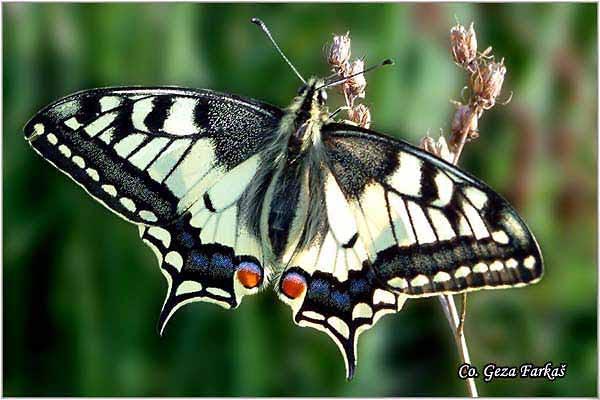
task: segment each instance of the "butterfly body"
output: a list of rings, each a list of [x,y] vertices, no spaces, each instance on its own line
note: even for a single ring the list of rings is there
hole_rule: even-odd
[[[264,243],[269,243],[268,251],[275,264],[286,263],[297,245],[301,247],[314,236],[316,230],[312,229],[301,240],[302,228],[309,221],[318,220],[320,211],[319,203],[323,200],[319,194],[322,190],[323,183],[319,172],[323,162],[323,151],[321,141],[321,126],[328,120],[329,116],[325,102],[325,90],[316,88],[322,85],[322,81],[312,79],[300,89],[299,94],[288,108],[278,127],[278,134],[272,144],[272,148],[266,150],[267,160],[265,170],[273,171],[272,178],[263,201],[261,235]]]
[[[88,90],[66,97],[41,110],[25,127],[25,136],[33,149],[85,189],[88,193],[112,211],[138,226],[141,238],[155,253],[169,288],[158,323],[160,333],[177,308],[194,301],[212,302],[227,308],[236,308],[244,296],[254,294],[271,283],[281,299],[291,306],[295,323],[324,331],[336,342],[344,357],[348,378],[355,372],[357,336],[374,325],[381,316],[399,311],[406,298],[523,285],[538,281],[542,274],[542,258],[532,233],[508,203],[479,180],[449,164],[406,143],[354,126],[331,122],[321,81],[311,79],[286,110],[250,99],[211,91],[174,88],[113,88]]]

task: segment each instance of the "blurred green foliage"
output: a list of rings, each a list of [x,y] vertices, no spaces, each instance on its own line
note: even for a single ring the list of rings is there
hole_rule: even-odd
[[[209,88],[245,95],[286,107],[299,82],[249,20],[253,15],[263,17],[290,58],[304,74],[327,75],[322,48],[334,32],[352,31],[354,56],[367,56],[367,64],[392,56],[398,64],[370,75],[366,101],[373,110],[374,128],[415,143],[428,132],[436,138],[441,127],[447,133],[453,109],[448,99],[459,99],[465,76],[451,61],[447,35],[456,18],[466,24],[474,20],[481,50],[491,44],[497,56],[504,57],[508,70],[504,93],[514,92],[513,101],[485,114],[480,124],[481,138],[467,147],[460,163],[510,199],[521,212],[539,239],[547,267],[542,283],[523,289],[479,292],[470,296],[466,330],[474,365],[568,362],[567,377],[554,382],[543,380],[499,380],[478,386],[482,395],[527,396],[544,395],[593,396],[597,394],[596,311],[596,189],[597,25],[595,4],[416,4],[259,4],[10,4],[3,6],[3,124],[4,394],[10,396],[237,396],[356,396],[465,395],[466,385],[455,377],[459,360],[447,323],[436,299],[409,301],[400,314],[386,317],[360,340],[357,376],[350,384],[344,380],[343,363],[335,345],[323,334],[293,326],[288,308],[270,291],[246,299],[238,310],[229,312],[208,304],[188,305],[178,312],[162,339],[153,330],[166,288],[152,253],[137,237],[137,230],[93,201],[76,185],[35,154],[22,139],[21,127],[39,108],[58,98],[80,89],[117,85],[172,85]]]

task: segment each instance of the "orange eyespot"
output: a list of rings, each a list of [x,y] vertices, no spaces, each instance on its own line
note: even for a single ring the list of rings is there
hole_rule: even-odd
[[[239,264],[237,274],[237,278],[242,285],[246,288],[251,289],[257,287],[260,283],[262,279],[262,272],[259,266],[254,263],[245,261]]]
[[[295,299],[302,295],[302,294],[306,289],[306,282],[305,278],[301,275],[294,272],[290,272],[283,277],[281,283],[281,290],[288,298]]]

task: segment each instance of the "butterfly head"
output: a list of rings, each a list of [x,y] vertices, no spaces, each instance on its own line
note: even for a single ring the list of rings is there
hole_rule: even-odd
[[[298,97],[304,101],[305,99],[317,105],[322,107],[326,105],[327,99],[327,94],[323,79],[311,78],[307,83],[302,85],[298,90]]]
[[[300,127],[306,122],[310,120],[316,122],[327,116],[326,106],[327,100],[327,92],[322,79],[312,78],[298,89],[298,93],[289,109],[292,112],[296,114],[296,127]]]

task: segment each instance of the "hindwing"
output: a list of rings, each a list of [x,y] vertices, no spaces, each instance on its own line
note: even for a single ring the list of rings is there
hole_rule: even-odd
[[[322,215],[316,233],[308,242],[300,245],[287,263],[288,266],[282,274],[277,288],[280,298],[292,308],[294,322],[300,326],[314,328],[324,332],[336,343],[344,359],[348,380],[353,377],[357,361],[357,342],[360,334],[374,325],[383,315],[399,311],[406,300],[404,295],[391,292],[378,278],[369,259],[364,239],[360,237],[348,204],[332,174],[325,170],[324,188],[325,212],[316,213]],[[310,216],[304,229],[304,234],[309,231]]]
[[[168,226],[161,227],[140,225],[140,237],[155,252],[162,272],[168,283],[167,293],[159,319],[158,328],[160,335],[175,311],[183,305],[197,301],[211,302],[228,309],[237,307],[244,295],[253,294],[264,284],[267,272],[263,266],[262,252],[256,238],[244,229],[243,225],[239,223],[236,206],[231,206],[227,211],[215,213],[202,223],[195,221],[195,217],[188,212]]]

